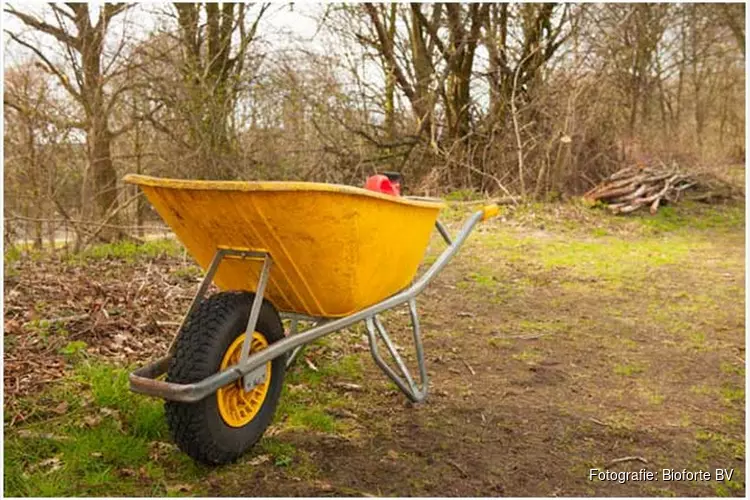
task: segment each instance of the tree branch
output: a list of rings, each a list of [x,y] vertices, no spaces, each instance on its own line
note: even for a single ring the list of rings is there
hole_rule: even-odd
[[[42,60],[48,71],[55,75],[63,86],[75,99],[81,103],[84,103],[81,93],[72,86],[67,76],[48,59],[38,48],[23,40],[13,33],[6,30],[6,32],[12,40],[34,52],[38,58]]]
[[[28,26],[52,36],[62,43],[75,47],[80,51],[81,43],[81,39],[72,36],[61,28],[54,26],[27,14],[20,12],[9,6],[4,11],[14,16]],[[68,17],[73,18],[69,14]]]

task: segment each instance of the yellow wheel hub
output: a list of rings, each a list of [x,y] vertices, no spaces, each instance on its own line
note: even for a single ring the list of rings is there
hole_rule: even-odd
[[[266,397],[271,379],[271,362],[267,362],[265,381],[255,386],[249,391],[244,390],[242,378],[231,384],[221,388],[217,392],[218,409],[220,415],[226,424],[232,427],[242,427],[249,423],[258,413]],[[225,353],[220,367],[221,371],[239,362],[245,337],[244,332],[231,344]],[[269,345],[265,337],[259,332],[255,332],[252,336],[250,348],[250,354],[263,350]]]

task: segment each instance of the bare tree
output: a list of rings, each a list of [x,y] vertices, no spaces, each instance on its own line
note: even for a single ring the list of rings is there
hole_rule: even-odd
[[[187,93],[186,101],[180,104],[189,124],[191,149],[198,152],[199,162],[209,169],[205,174],[222,178],[230,178],[236,175],[231,162],[234,146],[230,122],[240,93],[247,89],[245,72],[252,42],[256,39],[259,23],[270,4],[263,4],[253,18],[249,20],[251,4],[226,2],[220,4],[174,3],[177,14],[181,52],[179,67]]]
[[[92,11],[87,3],[69,3],[64,5],[50,4],[55,21],[50,22],[37,16],[20,11],[9,5],[4,10],[15,17],[34,32],[51,36],[57,43],[58,52],[54,53],[49,46],[31,39],[26,32],[6,32],[12,41],[29,50],[35,55],[44,70],[56,77],[59,84],[81,106],[83,119],[68,123],[85,131],[89,165],[93,178],[95,217],[100,220],[116,220],[118,201],[117,176],[112,159],[112,141],[132,125],[125,125],[117,129],[113,128],[110,119],[121,95],[131,89],[126,80],[115,89],[110,84],[118,77],[132,71],[124,56],[125,38],[121,39],[108,61],[105,57],[105,43],[112,20],[130,8],[126,3],[105,4],[99,9],[97,21],[92,23]],[[118,236],[118,232],[105,230],[99,235],[106,238]],[[86,218],[89,214],[83,213],[81,218]]]

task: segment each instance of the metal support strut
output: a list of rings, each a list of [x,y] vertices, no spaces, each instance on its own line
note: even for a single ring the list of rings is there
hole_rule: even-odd
[[[415,298],[411,298],[408,302],[416,354],[420,377],[420,385],[416,384],[407,367],[397,350],[380,319],[376,314],[365,319],[371,353],[375,362],[411,401],[417,403],[425,400],[428,390],[428,377],[426,371],[421,335]],[[383,341],[396,364],[403,378],[380,356],[377,343],[376,332]]]

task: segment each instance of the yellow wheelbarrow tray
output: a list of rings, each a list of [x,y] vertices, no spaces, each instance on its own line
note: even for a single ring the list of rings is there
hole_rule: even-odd
[[[350,186],[299,182],[262,182],[181,180],[129,175],[123,180],[140,186],[153,206],[206,273],[166,355],[130,374],[131,391],[162,398],[178,410],[192,411],[191,418],[206,413],[194,406],[216,392],[223,422],[228,428],[244,426],[248,416],[259,414],[269,422],[276,403],[264,413],[263,407],[271,377],[288,368],[306,344],[364,320],[373,360],[412,402],[422,402],[427,395],[428,381],[415,299],[454,256],[478,222],[497,214],[498,206],[488,206],[470,216],[454,239],[437,219],[443,204],[439,199],[390,196]],[[247,300],[231,299],[250,310],[239,311],[244,327],[221,362],[211,374],[188,383],[171,381],[170,368],[186,361],[173,359],[181,338],[190,329],[194,343],[202,309],[212,298],[203,298],[212,281],[225,293],[240,293]],[[377,315],[405,303],[409,308],[420,382],[415,381]],[[180,447],[198,460],[211,463],[229,462],[246,450],[229,443],[226,453],[209,455],[189,444],[200,439],[191,434]],[[448,245],[422,276],[414,278],[435,227]],[[275,334],[279,339],[268,341],[258,333],[261,324],[280,323],[275,317],[292,320],[289,332]],[[381,357],[377,339],[381,339],[395,364],[395,369]],[[259,438],[265,427],[246,439],[249,447]],[[248,395],[263,394],[257,405]],[[313,326],[301,331],[299,322],[308,322]],[[229,386],[237,389],[227,397]],[[216,436],[204,438],[214,444]],[[231,406],[232,415],[223,409]]]

